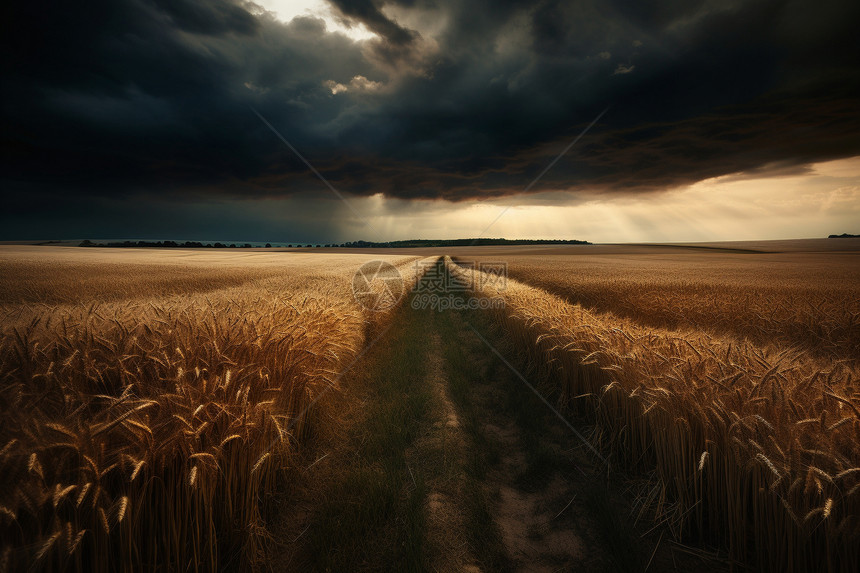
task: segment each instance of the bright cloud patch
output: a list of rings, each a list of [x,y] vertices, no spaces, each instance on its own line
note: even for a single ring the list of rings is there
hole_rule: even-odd
[[[358,92],[375,92],[381,89],[384,85],[380,82],[372,81],[361,75],[355,75],[350,81],[348,85],[336,82],[333,80],[328,80],[324,82],[324,86],[331,90],[333,95],[349,91]]]

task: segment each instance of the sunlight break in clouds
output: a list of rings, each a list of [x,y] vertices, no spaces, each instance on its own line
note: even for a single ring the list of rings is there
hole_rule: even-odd
[[[365,40],[375,37],[374,33],[370,31],[362,24],[355,22],[350,26],[345,25],[341,19],[324,0],[255,0],[256,4],[275,14],[277,18],[283,22],[288,22],[297,16],[310,16],[324,20],[328,31],[341,33],[356,41]]]
[[[412,202],[375,196],[352,200],[359,211],[388,239],[404,237],[427,238],[474,237],[508,205],[514,205],[484,235],[489,237],[582,239],[594,242],[672,242],[775,239],[826,236],[833,233],[856,232],[860,216],[860,156],[812,165],[807,174],[739,179],[735,176],[713,178],[679,189],[655,195],[627,196],[590,195],[558,192],[476,203]],[[367,236],[367,228],[344,213],[347,222],[341,230],[345,237]]]

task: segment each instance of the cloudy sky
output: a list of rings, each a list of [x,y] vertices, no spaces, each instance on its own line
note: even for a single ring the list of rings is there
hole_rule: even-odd
[[[575,238],[597,241],[678,241],[807,237],[860,230],[860,46],[857,37],[860,3],[846,0],[540,0],[257,0],[88,0],[61,6],[31,2],[5,3],[3,13],[2,145],[0,239],[101,238],[159,238],[291,242],[470,237]],[[329,183],[318,179],[299,154]]]

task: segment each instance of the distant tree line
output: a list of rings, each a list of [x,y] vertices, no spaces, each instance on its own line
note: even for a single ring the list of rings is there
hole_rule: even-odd
[[[478,238],[471,239],[423,240],[416,239],[386,242],[355,241],[336,244],[296,244],[295,248],[307,247],[312,248],[332,247],[351,248],[404,248],[427,247],[482,246],[513,245],[565,245],[581,245],[592,244],[587,241],[577,240],[547,239],[524,239]],[[251,243],[240,244],[232,243],[228,244],[219,242],[207,243],[196,241],[190,241],[180,242],[168,240],[162,241],[134,241],[94,242],[90,240],[83,240],[79,246],[84,247],[134,247],[157,248],[255,248]],[[280,246],[288,248],[294,248],[293,243]],[[266,243],[264,248],[272,248],[272,243]]]
[[[205,243],[197,241],[190,241],[180,242],[168,240],[164,241],[128,241],[100,242],[94,242],[90,240],[84,240],[78,245],[82,247],[136,247],[159,248],[257,248],[249,243],[240,244],[232,243],[228,244],[219,242],[209,243]],[[270,243],[266,243],[264,248],[271,248],[274,246]],[[292,244],[281,245],[288,248],[293,248]],[[313,247],[315,246],[307,243],[306,247]],[[297,243],[296,247],[302,247],[303,245]],[[323,245],[318,244],[314,247],[320,247]]]
[[[476,239],[411,240],[384,242],[354,241],[341,244],[336,246],[355,248],[399,248],[432,247],[479,246],[520,245],[568,244],[579,245],[592,244],[587,241],[579,240],[547,239],[515,239],[493,238],[478,238]]]

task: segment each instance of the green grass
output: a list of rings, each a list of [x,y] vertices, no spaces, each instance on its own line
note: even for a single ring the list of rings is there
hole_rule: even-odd
[[[465,491],[466,527],[469,545],[475,557],[487,571],[508,571],[512,569],[512,564],[504,545],[499,527],[495,522],[490,509],[491,501],[482,484],[489,470],[500,462],[499,445],[481,431],[479,416],[472,396],[473,382],[483,376],[476,364],[467,354],[458,325],[455,321],[455,315],[449,311],[437,314],[435,322],[443,341],[443,351],[446,358],[447,376],[449,384],[449,393],[458,411],[460,421],[469,442],[467,449],[467,461],[465,469]]]
[[[357,571],[362,570],[425,571],[426,514],[424,504],[427,493],[422,468],[408,466],[407,454],[427,421],[432,395],[423,383],[426,375],[426,338],[422,320],[406,305],[396,312],[392,328],[370,353],[363,375],[368,379],[368,393],[362,419],[353,424],[348,445],[354,453],[341,468],[334,486],[328,488],[328,498],[316,508],[304,538],[304,551],[308,568],[319,571]]]

